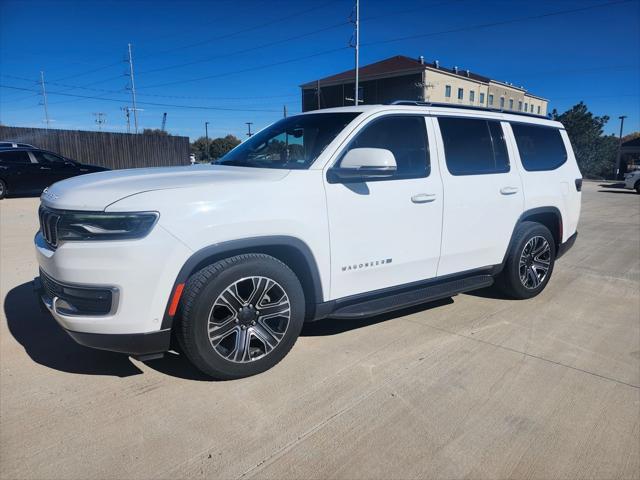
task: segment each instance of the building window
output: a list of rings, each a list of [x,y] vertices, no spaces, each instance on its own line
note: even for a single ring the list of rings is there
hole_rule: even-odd
[[[475,91],[470,91],[469,96],[470,94],[470,102],[474,102],[475,100]]]
[[[537,113],[539,116],[541,112],[541,108],[539,105],[537,108]]]
[[[488,103],[491,107],[492,106],[494,102],[494,98],[493,94],[489,94],[488,99]]]
[[[510,99],[509,102],[509,109],[512,110],[513,110],[513,103],[514,103],[513,99]]]
[[[528,112],[528,103],[525,103],[524,106],[524,111],[527,112]]]
[[[458,88],[457,98],[460,100],[463,100],[463,88]]]
[[[485,96],[485,94],[484,93],[480,93],[479,99],[479,103],[484,104]]]
[[[451,87],[450,85],[446,85],[445,88],[445,97],[450,98],[451,96]]]
[[[519,101],[518,104],[518,110],[521,111],[522,111],[523,106],[523,102],[521,101]]]
[[[505,103],[505,101],[504,97],[500,97],[500,108],[503,109],[504,109]]]

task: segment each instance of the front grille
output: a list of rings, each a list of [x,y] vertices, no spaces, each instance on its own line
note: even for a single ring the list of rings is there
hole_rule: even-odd
[[[41,206],[39,212],[40,229],[46,242],[51,246],[55,248],[58,242],[57,227],[58,223],[60,220],[60,215],[46,208]]]
[[[40,274],[40,279],[43,294],[51,300],[57,299],[56,307],[60,313],[72,315],[106,315],[114,312],[114,296],[117,296],[117,290],[107,288],[76,286],[61,284],[47,275],[41,269]]]

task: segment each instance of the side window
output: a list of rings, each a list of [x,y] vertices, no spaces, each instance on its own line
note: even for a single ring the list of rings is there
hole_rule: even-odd
[[[4,164],[32,164],[27,152],[22,151],[8,151],[0,153],[0,162]]]
[[[445,97],[451,97],[451,87],[450,85],[446,85],[445,88]]]
[[[502,128],[499,122],[478,119],[441,117],[438,120],[443,141],[447,167],[451,175],[469,175],[503,173],[508,172],[510,168],[508,156]]]
[[[512,123],[511,125],[515,138],[522,163],[524,167],[527,171],[535,171],[554,170],[566,162],[567,158],[567,152],[559,130],[555,128]]]
[[[60,164],[65,162],[63,158],[56,155],[45,152],[34,152],[34,154],[39,163],[53,163]]]
[[[342,155],[352,148],[381,148],[390,150],[394,155],[398,170],[394,176],[385,178],[386,180],[427,177],[430,172],[429,150],[425,122],[425,117],[405,115],[403,116],[388,116],[375,120],[363,128],[351,142]]]

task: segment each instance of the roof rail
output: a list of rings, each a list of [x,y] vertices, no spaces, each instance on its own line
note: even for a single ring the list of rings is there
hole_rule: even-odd
[[[386,105],[400,105],[413,106],[436,107],[454,108],[461,109],[502,113],[525,116],[539,118],[551,119],[551,114],[541,115],[526,112],[505,110],[503,109],[474,106],[455,104],[451,104],[439,102],[431,102],[408,100],[396,100],[391,102],[386,103]]]

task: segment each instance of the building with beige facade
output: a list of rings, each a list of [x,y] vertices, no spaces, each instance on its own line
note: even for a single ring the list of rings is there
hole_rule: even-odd
[[[397,100],[409,100],[479,107],[509,111],[517,111],[547,116],[548,100],[530,93],[523,87],[517,87],[510,83],[498,81],[457,67],[447,68],[440,65],[438,61],[427,63],[423,58],[415,59],[404,56],[396,56],[359,68],[359,102],[365,104],[374,104],[387,103]],[[301,85],[302,93],[302,111],[341,106],[353,105],[355,90],[355,74],[354,69]]]

